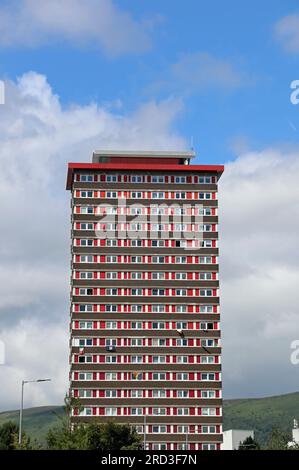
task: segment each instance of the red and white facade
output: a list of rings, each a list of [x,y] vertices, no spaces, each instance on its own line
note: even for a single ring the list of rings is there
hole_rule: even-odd
[[[72,241],[71,284],[71,350],[70,393],[81,400],[83,411],[74,410],[73,423],[95,420],[103,421],[113,419],[120,423],[131,423],[145,438],[146,449],[177,450],[187,448],[191,450],[219,449],[222,440],[221,349],[220,331],[218,224],[218,182],[224,166],[189,164],[193,154],[185,152],[113,152],[95,151],[92,163],[69,163],[67,187],[71,192],[71,235]]]

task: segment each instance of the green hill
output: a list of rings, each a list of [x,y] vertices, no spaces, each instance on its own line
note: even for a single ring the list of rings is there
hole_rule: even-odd
[[[299,392],[294,393],[256,399],[246,399],[224,400],[224,405],[223,409],[224,417],[224,430],[233,428],[254,429],[256,439],[263,444],[271,431],[272,427],[278,427],[282,430],[291,433],[294,418],[299,419]]]
[[[224,400],[224,405],[223,409],[224,417],[224,430],[233,428],[238,429],[254,429],[256,438],[262,443],[264,443],[273,427],[276,426],[283,430],[291,433],[292,424],[294,418],[299,419],[299,392],[290,394],[256,399],[244,399]],[[24,410],[23,428],[33,439],[37,439],[40,442],[44,442],[47,431],[52,426],[59,424],[59,420],[57,415],[62,416],[64,412],[62,406],[49,406],[32,408]],[[7,411],[0,414],[0,425],[9,420],[18,422],[19,411]]]
[[[58,416],[63,416],[64,411],[62,406],[47,406],[43,407],[38,407],[25,409],[23,413],[23,429],[32,439],[36,439],[39,443],[44,443],[46,435],[50,427],[54,426],[59,424],[59,420]],[[0,413],[0,425],[7,421],[15,421],[18,425],[19,419],[19,410],[15,411],[9,411]]]

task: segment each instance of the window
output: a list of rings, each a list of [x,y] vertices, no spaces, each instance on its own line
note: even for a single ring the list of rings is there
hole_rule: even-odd
[[[79,324],[79,329],[92,329],[93,327],[93,326],[92,322],[88,322],[80,321]]]
[[[155,176],[152,176],[152,183],[164,183],[164,176],[157,175],[153,175]]]
[[[178,356],[176,357],[176,361],[178,364],[187,363],[188,363],[188,356]]]
[[[107,193],[106,191],[106,197],[109,198],[117,198],[117,192],[112,192],[108,191]]]
[[[117,305],[109,305],[109,304],[105,306],[107,312],[117,312]]]
[[[215,356],[201,356],[201,363],[206,364],[213,364],[215,362],[214,357]]]
[[[216,414],[216,408],[205,408],[205,407],[201,409],[201,414],[204,416],[215,416]]]
[[[131,356],[131,363],[142,363],[143,361],[143,357],[141,356]]]
[[[104,362],[109,363],[116,363],[117,361],[117,356],[107,356],[105,357],[106,361]]]
[[[188,342],[187,339],[178,338],[180,339],[176,339],[176,346],[188,346]]]
[[[189,415],[189,408],[177,408],[177,415],[180,416],[185,416]]]
[[[93,196],[93,191],[81,191],[80,197],[83,198],[92,198]]]
[[[91,304],[80,304],[79,307],[79,311],[82,312],[92,312],[93,310],[93,305]]]
[[[138,175],[131,175],[131,182],[134,183],[142,183],[142,176],[140,175],[136,176]]]
[[[132,295],[135,296],[142,296],[142,289],[140,288],[133,288],[131,292]]]
[[[106,182],[117,182],[117,175],[106,175]]]
[[[89,339],[87,338],[85,339],[79,339],[79,346],[81,347],[88,346],[92,346],[92,340],[90,337]]]
[[[78,377],[80,381],[88,380],[92,380],[92,374],[90,373],[80,373],[79,372]]]
[[[152,279],[155,280],[164,280],[165,278],[165,273],[161,272],[152,272]]]
[[[142,193],[140,192],[132,192],[131,194],[131,198],[136,199],[141,199],[142,197]]]
[[[131,275],[131,279],[136,280],[134,279],[138,280],[136,279],[142,279],[142,272],[132,272]]]
[[[152,397],[155,398],[165,398],[166,396],[166,391],[164,390],[160,390],[154,389],[152,392]]]
[[[81,255],[80,258],[80,262],[85,263],[92,263],[93,261],[93,256],[91,255]]]
[[[163,322],[152,322],[152,329],[165,329],[165,323]]]
[[[131,307],[131,312],[135,313],[139,313],[142,312],[142,307],[144,306],[140,305],[135,304],[137,305],[132,304]]]
[[[133,240],[135,239],[131,240],[131,246],[134,247],[142,247],[142,240]]]
[[[189,379],[188,373],[177,373],[177,380],[180,381],[185,381]]]
[[[166,373],[155,373],[154,371],[153,376],[153,380],[156,381],[161,381],[166,380]]]
[[[106,279],[109,279],[114,280],[118,278],[118,273],[116,272],[106,272]]]
[[[117,408],[105,408],[105,415],[108,416],[116,416],[117,414]]]
[[[204,381],[214,381],[215,379],[215,374],[213,373],[202,373],[201,376],[201,380]]]
[[[80,279],[93,279],[93,272],[80,272]]]
[[[202,339],[201,341],[201,345],[205,347],[214,347],[215,345],[215,340],[213,339]]]
[[[166,408],[152,408],[152,414],[155,415],[166,415]]]
[[[152,289],[152,295],[155,296],[165,296],[165,290],[163,289]]]
[[[106,321],[106,329],[117,329],[117,322],[112,322],[108,321],[107,323]]]
[[[131,408],[131,415],[142,415],[143,413],[143,409],[141,408]]]
[[[189,427],[187,426],[177,426],[177,431],[178,433],[182,433],[185,434],[189,432]]]
[[[118,240],[114,239],[106,239],[106,246],[115,247],[119,246],[118,245]]]
[[[180,398],[188,398],[189,394],[189,391],[185,390],[177,390],[177,397]]]
[[[139,347],[143,346],[143,339],[141,338],[132,338],[131,341],[131,346],[139,346]]]
[[[105,380],[108,381],[116,381],[117,379],[117,373],[111,372],[107,373],[105,375]]]
[[[153,304],[152,307],[152,312],[155,313],[164,313],[165,311],[165,306],[163,305]]]
[[[187,273],[176,273],[176,280],[186,280],[187,278]]]
[[[105,397],[108,398],[116,398],[117,396],[117,390],[113,389],[111,390],[105,390]]]
[[[161,363],[166,363],[166,357],[164,356],[152,356],[152,361],[154,364]]]
[[[202,390],[201,395],[202,398],[216,398],[216,394],[215,390]]]
[[[91,206],[81,206],[80,211],[81,214],[93,214],[94,212],[93,207]]]
[[[142,398],[143,396],[143,391],[138,389],[136,390],[131,390],[131,397],[134,398]]]

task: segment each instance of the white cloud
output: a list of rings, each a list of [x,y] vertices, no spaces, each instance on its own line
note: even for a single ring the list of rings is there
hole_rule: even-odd
[[[212,54],[201,52],[185,54],[179,61],[172,66],[173,77],[191,88],[215,88],[213,87],[234,88],[239,87],[242,83],[242,78],[240,73],[229,61],[210,55]]]
[[[284,151],[277,149],[267,149],[260,152],[249,152],[240,156],[236,161],[227,164],[220,187],[221,273],[222,299],[224,386],[227,395],[236,397],[247,396],[270,395],[298,390],[297,371],[290,362],[290,345],[293,340],[299,338],[299,320],[298,297],[299,273],[299,254],[297,249],[299,224],[299,209],[298,205],[299,193],[298,181],[299,175],[299,149],[292,151]]]
[[[134,53],[144,51],[150,47],[150,39],[143,24],[134,20],[130,14],[120,8],[111,0],[53,0],[49,1],[31,0],[14,0],[5,3],[0,9],[0,46],[4,47],[11,46],[31,47],[65,41],[83,46],[88,45],[95,48],[100,47],[110,54],[114,55],[126,53]]]
[[[61,321],[54,324],[46,325],[44,319],[37,318],[28,320],[22,320],[15,328],[5,328],[0,335],[6,347],[6,364],[0,366],[1,383],[0,394],[0,400],[1,408],[6,410],[18,408],[21,391],[21,381],[50,378],[51,382],[45,383],[25,384],[24,407],[44,405],[59,405],[63,403],[64,396],[67,391],[68,377],[68,333],[65,322]]]
[[[19,386],[21,379],[48,376],[52,377],[53,385],[31,386],[26,399],[26,406],[62,403],[68,380],[69,280],[70,220],[69,195],[65,190],[67,161],[91,161],[92,149],[100,147],[114,149],[185,149],[185,141],[172,131],[172,124],[182,107],[181,101],[146,102],[129,115],[114,113],[94,103],[87,106],[75,106],[66,109],[62,108],[58,97],[52,91],[44,76],[31,72],[21,76],[17,83],[6,82],[6,104],[0,107],[0,128],[1,136],[0,159],[0,204],[1,220],[0,275],[1,294],[0,303],[0,340],[5,341],[7,365],[0,367],[1,394],[0,399],[0,409],[16,408],[19,402]]]
[[[282,43],[287,51],[294,53],[299,53],[299,13],[295,13],[284,17],[277,22],[275,26],[275,32],[276,36]]]
[[[151,85],[147,87],[147,91],[151,93],[155,93],[161,89],[184,96],[196,93],[200,93],[212,90],[216,95],[220,90],[229,92],[249,84],[253,81],[242,70],[231,61],[205,52],[193,52],[184,54],[174,63],[169,66]]]

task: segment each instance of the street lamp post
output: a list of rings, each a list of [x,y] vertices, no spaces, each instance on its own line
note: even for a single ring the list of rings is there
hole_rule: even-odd
[[[45,382],[51,381],[51,379],[38,379],[36,380],[29,380],[31,381],[22,380],[21,398],[21,402],[19,418],[19,438],[18,440],[20,446],[22,442],[22,423],[23,415],[24,395],[24,386],[26,383],[30,383]]]

